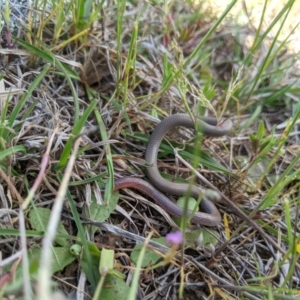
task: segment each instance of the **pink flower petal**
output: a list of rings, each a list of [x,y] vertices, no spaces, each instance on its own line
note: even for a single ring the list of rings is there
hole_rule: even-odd
[[[183,239],[183,235],[182,235],[181,231],[175,231],[177,232],[173,232],[166,235],[166,240],[171,244],[173,244],[178,245],[182,243]]]

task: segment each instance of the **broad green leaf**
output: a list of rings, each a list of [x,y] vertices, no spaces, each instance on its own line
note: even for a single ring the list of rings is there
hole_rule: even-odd
[[[143,261],[141,267],[146,267],[150,264],[153,265],[162,257],[149,249],[146,249]],[[143,244],[139,244],[136,244],[132,252],[131,253],[130,257],[133,263],[137,263],[140,253],[141,249],[143,248]],[[153,241],[165,246],[169,245],[168,244],[166,241],[166,239],[162,237],[163,238],[154,238],[150,240]]]
[[[205,228],[201,228],[192,231],[185,234],[185,245],[193,249],[197,249],[197,246],[201,246],[206,247],[209,243],[215,246],[217,244],[219,235],[216,231],[209,229],[209,230]],[[197,202],[195,199],[190,197],[188,200],[188,204],[187,209],[193,211],[195,206]],[[177,202],[177,203],[180,207],[184,207],[186,199],[186,197],[180,197]],[[177,218],[173,217],[174,222],[180,226],[181,218]]]
[[[75,257],[71,254],[70,249],[71,244],[66,244],[66,246],[62,247],[53,247],[52,249],[53,253],[51,265],[51,270],[52,274],[57,273],[55,272],[61,271],[75,260]],[[41,248],[39,247],[33,247],[33,249],[29,251],[31,257],[29,258],[40,261],[41,252]]]
[[[110,201],[102,205],[97,203],[95,198],[92,194],[92,202],[90,206],[85,206],[85,211],[86,209],[85,215],[89,216],[92,220],[94,220],[98,222],[102,222],[106,220],[110,217],[110,215],[116,208],[118,201],[119,197],[119,193],[116,192],[111,195]],[[99,228],[91,225],[95,232]]]
[[[129,286],[127,286],[123,280],[111,274],[107,274],[99,299],[104,300],[126,300],[129,293]]]
[[[48,225],[49,220],[51,212],[51,210],[47,208],[36,207],[36,208],[31,210],[29,214],[29,216],[31,227],[38,231],[45,231]],[[61,222],[59,222],[57,228],[57,234],[58,234],[66,236],[70,235],[68,233]],[[62,246],[66,246],[70,244],[69,243],[67,239],[62,237],[56,237],[55,240],[56,243]]]
[[[64,247],[52,247],[53,255],[51,258],[51,274],[61,271],[67,266],[71,264],[76,258],[71,254],[69,249],[71,245],[68,245]],[[29,265],[29,273],[32,280],[37,280],[39,272],[39,263],[41,255],[41,249],[39,245],[33,244],[28,251]],[[22,270],[23,266],[21,262],[17,269],[15,274],[13,283],[4,288],[3,292],[7,294],[11,294],[17,292],[19,292],[23,284],[23,272]],[[4,270],[7,272],[11,269],[8,268]]]
[[[197,203],[197,202],[194,198],[190,197],[188,198],[187,209],[193,211],[195,206]],[[177,203],[180,207],[184,208],[185,204],[186,200],[187,202],[187,197],[183,196],[179,198],[178,197]],[[173,217],[174,222],[179,226],[180,226],[181,222],[181,217]],[[199,208],[195,210],[198,211],[199,209]]]
[[[214,230],[205,228],[200,228],[202,229],[197,229],[192,231],[185,234],[185,245],[191,247],[189,248],[195,249],[200,246],[200,247],[204,247],[209,248],[210,244],[214,246],[217,244],[219,236],[220,236],[218,232]]]

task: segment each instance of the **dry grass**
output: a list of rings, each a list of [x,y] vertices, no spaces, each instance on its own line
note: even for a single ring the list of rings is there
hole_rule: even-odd
[[[70,248],[76,241],[82,248],[73,263],[67,253],[65,267],[54,275],[58,289],[71,299],[83,299],[83,290],[92,299],[100,276],[98,270],[99,254],[95,249],[114,249],[114,268],[126,276],[121,280],[131,287],[131,291],[114,299],[197,299],[296,299],[300,285],[299,268],[299,179],[298,82],[298,54],[290,52],[284,34],[277,40],[278,21],[268,36],[263,36],[271,24],[267,20],[259,35],[255,23],[239,25],[229,18],[209,34],[218,16],[204,10],[180,2],[156,5],[150,2],[127,3],[123,17],[119,14],[124,3],[104,6],[90,28],[73,23],[66,17],[59,31],[46,10],[43,24],[26,31],[18,49],[0,49],[2,74],[0,95],[1,111],[0,143],[1,251],[3,272],[0,281],[4,299],[30,298],[34,294],[39,299],[52,299],[50,275],[54,262],[52,245],[62,246],[55,233],[67,241],[64,246]],[[136,242],[144,242],[150,234],[154,237],[164,236],[177,226],[166,212],[141,194],[131,190],[123,191],[115,207],[116,195],[112,193],[113,179],[126,176],[144,177],[144,152],[150,133],[161,118],[180,112],[186,112],[188,107],[194,115],[204,114],[232,118],[235,130],[226,138],[204,138],[200,147],[210,156],[208,161],[191,161],[205,177],[237,206],[252,218],[252,223],[245,223],[226,203],[217,204],[224,219],[215,232],[218,243],[202,245],[199,236],[194,241],[172,255],[169,264],[153,268],[149,266],[138,272],[138,264],[132,261],[130,254]],[[179,153],[185,159],[198,156],[193,146],[181,145],[194,135],[189,130],[173,132],[169,141],[162,149],[159,164],[166,176],[190,179],[193,172],[171,156],[172,146],[185,150]],[[39,227],[32,224],[32,213],[41,208],[52,208],[53,214]],[[170,253],[170,248],[153,241],[149,244],[166,262],[165,253]],[[107,217],[103,217],[103,207],[114,211]],[[31,252],[32,248],[37,249],[38,259]],[[56,227],[62,224],[67,233]],[[200,51],[194,50],[203,41]],[[112,299],[102,295],[101,299]],[[260,232],[255,229],[259,224]]]

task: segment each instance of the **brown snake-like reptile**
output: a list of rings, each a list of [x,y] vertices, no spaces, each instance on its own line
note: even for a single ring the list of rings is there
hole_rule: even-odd
[[[198,198],[200,194],[203,194],[203,190],[195,185],[190,186],[189,184],[176,183],[166,180],[160,175],[157,164],[157,156],[160,144],[166,133],[177,126],[181,126],[195,129],[195,124],[188,114],[176,114],[166,118],[160,122],[153,132],[150,138],[146,149],[145,158],[147,164],[146,169],[147,177],[153,185],[139,178],[129,177],[125,177],[115,180],[115,191],[124,188],[133,188],[140,191],[150,197],[167,212],[173,216],[180,217],[183,215],[183,209],[167,197],[162,192],[178,196],[181,196],[190,191],[191,196]],[[205,212],[196,212],[193,216],[191,220],[192,223],[210,226],[216,226],[220,223],[221,219],[219,211],[211,201],[205,198],[201,199],[201,209]],[[202,118],[197,120],[197,124],[196,128],[201,130],[203,134],[215,137],[219,137],[228,134],[232,128],[232,122],[228,119],[222,122],[220,126],[217,126],[218,124],[217,120],[213,118]],[[190,215],[192,212],[188,210],[187,214]]]

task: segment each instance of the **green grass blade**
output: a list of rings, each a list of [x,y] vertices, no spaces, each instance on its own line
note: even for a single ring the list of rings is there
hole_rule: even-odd
[[[40,40],[40,42],[45,50],[41,50],[34,46],[26,42],[19,39],[16,39],[17,43],[23,47],[31,53],[34,54],[39,57],[51,64],[55,66],[59,60],[48,50],[48,46],[43,44]],[[73,70],[68,66],[65,63],[60,63],[59,65],[63,64],[62,65],[64,71],[67,72],[72,79],[80,80],[78,73]]]
[[[77,123],[76,122],[72,131],[71,135],[68,140],[61,155],[61,156],[60,160],[58,164],[58,168],[61,168],[65,166],[67,162],[72,149],[72,144],[74,140],[81,132],[88,118],[93,111],[96,106],[98,102],[98,99],[94,99],[84,112],[82,116]]]
[[[111,195],[114,185],[114,173],[113,162],[111,152],[110,144],[108,142],[104,147],[106,155],[106,161],[109,177],[107,181],[107,185],[105,190],[104,199],[106,202],[110,202]],[[106,127],[98,110],[95,110],[95,113],[97,121],[99,125],[100,131],[101,136],[103,141],[107,141],[108,139],[107,133],[106,131]]]
[[[29,99],[33,92],[44,78],[47,73],[48,73],[50,69],[50,65],[48,64],[47,64],[42,71],[29,87],[27,91],[24,94],[20,101],[16,106],[12,112],[8,121],[8,125],[9,127],[13,127],[13,125],[17,118],[21,110],[25,104],[28,99]],[[9,131],[4,129],[3,132],[2,138],[6,141],[9,134]]]
[[[233,0],[227,7],[222,14],[215,23],[209,30],[206,35],[202,38],[200,43],[198,44],[190,55],[186,60],[184,63],[184,67],[187,67],[190,63],[195,57],[204,45],[216,30],[217,28],[228,14],[233,7],[237,2],[237,0]]]
[[[116,74],[116,94],[118,99],[120,98],[121,94],[120,88],[122,72],[122,41],[121,43],[122,35],[122,31],[124,15],[126,5],[126,1],[124,0],[119,0],[121,1],[117,1],[117,16],[118,14],[117,23],[117,35],[116,39],[117,45],[117,53]]]
[[[12,147],[2,151],[0,151],[0,161],[1,161],[7,158],[7,157],[12,155],[18,152],[22,152],[25,153],[26,151],[25,147],[21,145],[17,145],[17,146]]]
[[[80,238],[87,261],[87,264],[92,265],[92,259],[89,248],[88,242],[86,237],[85,234],[83,226],[74,201],[69,190],[67,190],[66,195],[69,204],[71,209],[72,215],[76,224],[76,226],[78,230],[78,235]],[[91,283],[94,288],[97,284],[96,279],[97,278],[97,274],[92,274],[94,279]],[[58,178],[61,183],[61,181],[63,176],[59,171]],[[90,269],[93,270],[93,268]]]
[[[248,102],[248,101],[253,93],[258,83],[262,77],[263,72],[266,70],[272,60],[280,50],[283,46],[284,44],[283,42],[279,48],[278,46],[277,52],[276,50],[273,56],[272,54],[273,50],[276,44],[279,37],[279,35],[288,16],[291,8],[291,6],[286,5],[282,11],[286,12],[285,16],[279,27],[270,47],[264,60],[253,83],[252,88],[250,89],[248,98],[245,103],[246,106]]]

